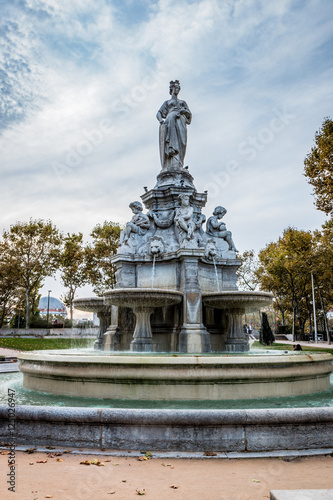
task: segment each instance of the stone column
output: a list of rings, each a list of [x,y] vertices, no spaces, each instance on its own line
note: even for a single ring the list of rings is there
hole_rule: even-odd
[[[130,347],[131,351],[140,352],[151,352],[153,347],[152,340],[152,335],[150,319],[152,312],[153,314],[154,309],[153,307],[145,306],[138,306],[132,308],[136,318],[136,323],[132,341]]]
[[[226,312],[228,323],[227,332],[227,336],[225,344],[225,350],[229,352],[245,352],[249,351],[249,344],[248,339],[244,331],[242,322],[242,318],[246,310],[242,308],[232,308],[226,310]]]
[[[111,316],[110,320],[109,325],[103,336],[103,342],[104,350],[116,351],[119,347],[120,341],[120,331],[118,325],[118,307],[111,304]]]
[[[97,350],[103,350],[103,346],[104,342],[103,338],[105,333],[107,330],[111,322],[111,314],[110,307],[106,306],[102,310],[98,310],[97,312],[97,316],[99,320],[100,324],[100,326],[98,336],[95,342],[94,343],[94,349]]]
[[[198,279],[198,260],[199,256],[195,250],[191,250],[185,251],[183,250],[179,252],[186,255],[181,255],[181,273],[184,278],[183,285],[184,298],[183,305],[183,323],[179,338],[179,351],[187,353],[202,353],[211,351],[210,339],[210,335],[203,324],[202,315],[202,295]]]

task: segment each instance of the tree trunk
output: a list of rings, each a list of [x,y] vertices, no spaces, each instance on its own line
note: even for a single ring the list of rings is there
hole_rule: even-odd
[[[29,289],[27,286],[26,291],[26,324],[25,328],[28,329],[29,327],[29,312],[30,306],[29,293]]]
[[[6,307],[6,302],[4,302],[2,310],[2,314],[0,322],[0,328],[2,328],[4,322]]]

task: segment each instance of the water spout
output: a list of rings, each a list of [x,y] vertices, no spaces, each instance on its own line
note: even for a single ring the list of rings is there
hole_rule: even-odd
[[[215,257],[213,257],[213,260],[215,272],[217,285],[217,291],[220,292],[220,288],[218,274],[216,263]]]
[[[152,273],[151,288],[154,288],[154,284],[155,272],[155,267],[156,253],[154,253],[153,256],[153,260]]]

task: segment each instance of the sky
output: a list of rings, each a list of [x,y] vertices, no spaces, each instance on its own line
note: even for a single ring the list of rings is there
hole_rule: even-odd
[[[193,176],[198,192],[208,191],[208,201],[204,211],[208,219],[216,205],[222,205],[228,209],[225,221],[240,252],[250,249],[259,250],[278,238],[289,225],[309,231],[321,227],[326,216],[314,208],[312,191],[303,174],[304,159],[311,149],[315,134],[326,116],[332,116],[333,78],[333,1],[327,0],[70,0],[0,0],[0,172],[1,176],[0,231],[7,229],[16,222],[39,218],[51,220],[64,233],[82,232],[86,241],[94,226],[106,220],[125,223],[132,217],[128,204],[141,198],[144,186],[152,189],[160,169],[156,113],[163,102],[169,98],[169,80],[179,79],[181,84],[180,98],[186,101],[192,113],[185,163]],[[59,297],[64,291],[59,280],[47,279],[41,293]],[[78,292],[78,298],[93,295],[88,286]]]

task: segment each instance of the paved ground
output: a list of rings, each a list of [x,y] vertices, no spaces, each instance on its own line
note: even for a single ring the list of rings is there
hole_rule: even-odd
[[[304,349],[304,351],[306,347],[315,347],[329,349],[333,349],[333,344],[330,345],[325,342],[320,342],[316,343],[314,342],[296,341],[294,342],[286,340],[276,340],[275,343],[287,344],[292,345],[300,344]]]
[[[292,489],[333,489],[333,460],[332,456],[306,457],[291,459],[242,459],[234,460],[207,458],[209,459],[167,459],[155,458],[139,461],[138,458],[90,455],[80,455],[69,453],[55,456],[51,451],[49,457],[46,453],[36,452],[30,454],[22,452],[16,452],[16,484],[15,493],[7,490],[6,478],[8,455],[0,455],[0,488],[2,500],[40,500],[46,498],[57,500],[97,500],[120,499],[127,500],[141,496],[155,500],[256,500],[267,499],[271,490]],[[79,462],[98,460],[105,465],[84,465]]]

